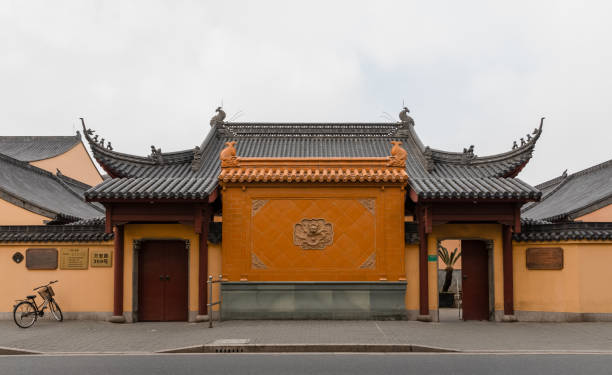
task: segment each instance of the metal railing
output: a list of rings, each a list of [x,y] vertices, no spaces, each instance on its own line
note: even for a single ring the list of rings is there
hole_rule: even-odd
[[[209,320],[209,328],[213,328],[213,306],[219,305],[219,322],[221,322],[222,311],[221,308],[222,303],[221,298],[221,289],[222,275],[219,275],[219,280],[213,280],[213,276],[209,275],[208,281],[207,281],[209,289],[208,294],[208,299],[207,308]],[[214,302],[212,301],[213,289],[213,283],[219,283],[219,300]]]

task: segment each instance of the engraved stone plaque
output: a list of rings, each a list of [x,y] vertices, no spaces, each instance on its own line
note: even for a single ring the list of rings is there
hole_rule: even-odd
[[[88,267],[88,252],[89,254],[88,248],[62,248],[60,251],[60,269],[70,269],[74,270],[87,269]]]
[[[91,250],[91,267],[112,267],[112,250]]]
[[[323,249],[333,243],[333,225],[323,219],[303,219],[294,225],[294,234],[293,236],[294,244],[306,250],[311,249]]]
[[[58,261],[58,253],[57,249],[53,248],[31,248],[26,250],[26,268],[32,270],[50,270],[57,269]]]
[[[562,270],[564,265],[563,256],[563,248],[528,248],[526,251],[526,265],[528,270]]]

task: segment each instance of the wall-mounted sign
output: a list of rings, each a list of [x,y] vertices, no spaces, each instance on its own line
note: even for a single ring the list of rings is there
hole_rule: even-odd
[[[91,267],[112,267],[112,250],[91,250]]]
[[[438,260],[437,255],[428,255],[428,261],[431,262],[436,262]]]
[[[32,270],[50,270],[57,269],[58,261],[58,253],[57,249],[53,248],[31,248],[26,250],[26,268]]]
[[[528,248],[526,251],[526,265],[528,270],[562,270],[564,265],[563,256],[563,248]]]
[[[12,258],[14,262],[18,264],[22,262],[24,258],[23,254],[21,252],[17,252],[13,254]]]
[[[62,248],[60,251],[60,269],[74,269],[72,270],[87,269],[88,267],[88,259],[89,261],[88,252],[88,248]]]

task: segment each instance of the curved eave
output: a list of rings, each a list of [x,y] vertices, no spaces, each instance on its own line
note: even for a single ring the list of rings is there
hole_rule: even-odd
[[[531,158],[536,144],[542,133],[543,127],[543,122],[544,118],[542,118],[539,127],[532,138],[523,145],[507,152],[485,156],[476,156],[472,158],[466,158],[465,154],[461,152],[451,152],[435,149],[431,149],[431,154],[432,160],[436,163],[440,163],[460,165],[479,166],[485,166],[499,164],[508,164],[509,168],[504,168],[504,172],[499,177],[515,177],[525,166]]]
[[[148,157],[129,154],[118,152],[104,147],[91,138],[87,128],[83,124],[83,132],[89,144],[94,157],[105,171],[113,178],[120,177],[128,177],[131,175],[125,171],[128,169],[137,169],[140,167],[147,167],[164,166],[189,163],[193,160],[193,149],[184,150],[175,152],[160,153],[164,163],[160,163]]]

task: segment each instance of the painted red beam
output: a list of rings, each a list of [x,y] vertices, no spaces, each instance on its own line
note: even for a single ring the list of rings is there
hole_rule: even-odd
[[[504,306],[504,315],[514,315],[513,292],[513,256],[512,233],[510,225],[502,225],[503,266],[503,284]]]
[[[123,281],[124,271],[123,273],[124,265],[124,226],[115,226],[114,247],[114,283],[113,316],[111,319],[112,322],[124,322],[123,311]]]
[[[429,315],[429,300],[428,295],[429,291],[428,282],[427,243],[426,218],[426,209],[422,207],[417,208],[418,218],[419,242],[419,315]]]
[[[200,209],[201,222],[200,227],[201,229],[199,235],[199,259],[198,282],[198,315],[206,315],[208,311],[207,309],[208,295],[207,274],[208,276],[208,244],[207,242],[209,229],[209,225],[212,214],[212,210],[210,205],[206,205],[203,211]]]

